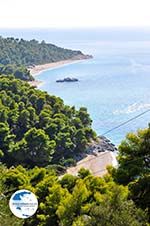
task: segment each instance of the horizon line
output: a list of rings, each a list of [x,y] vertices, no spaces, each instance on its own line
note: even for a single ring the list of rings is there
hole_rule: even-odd
[[[87,26],[83,27],[73,27],[75,28],[71,27],[38,27],[34,26],[32,27],[0,27],[0,30],[5,30],[7,29],[12,30],[16,29],[18,30],[23,29],[28,30],[32,29],[36,30],[41,29],[46,30],[44,29],[58,30],[62,30],[60,29],[65,30],[63,29],[67,30],[70,30],[85,29],[85,30],[90,29],[150,29],[150,26],[105,26],[85,27]]]

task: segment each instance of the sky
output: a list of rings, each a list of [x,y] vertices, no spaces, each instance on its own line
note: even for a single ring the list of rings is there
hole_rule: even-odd
[[[100,27],[121,27],[125,26],[146,27],[150,27],[150,0],[0,0],[0,28],[61,28]]]

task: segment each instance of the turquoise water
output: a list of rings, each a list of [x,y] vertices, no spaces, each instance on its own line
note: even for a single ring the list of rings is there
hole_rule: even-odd
[[[77,43],[79,48],[90,54],[93,54],[94,59],[87,60],[77,63],[49,70],[44,72],[37,76],[38,79],[44,82],[39,88],[46,91],[51,94],[54,94],[61,97],[67,105],[74,105],[78,108],[81,106],[86,106],[93,120],[93,127],[98,134],[103,134],[108,130],[150,108],[150,94],[149,90],[150,86],[150,42],[103,42],[87,43]],[[136,131],[136,129],[146,127],[150,119],[150,113],[148,113],[143,116],[106,135],[116,144],[119,144],[127,132]],[[56,83],[56,79],[61,79],[69,76],[79,78],[79,82],[75,83]],[[75,42],[72,46],[75,46]]]
[[[43,72],[36,77],[44,83],[39,88],[42,90],[46,91],[50,94],[54,94],[63,98],[64,102],[69,105],[74,105],[78,108],[85,105],[87,107],[93,121],[92,125],[98,134],[103,134],[108,130],[141,113],[150,108],[150,37],[150,32],[143,30],[139,31],[123,30],[114,31],[106,30],[101,30],[93,32],[93,30],[84,32],[74,31],[74,34],[70,31],[41,30],[37,31],[10,31],[1,31],[1,34],[7,36],[12,35],[18,37],[23,37],[29,39],[33,38],[41,40],[44,39],[48,41],[68,48],[79,49],[85,53],[93,55],[93,59],[85,60],[80,62],[49,70]],[[116,144],[119,144],[128,132],[135,131],[139,128],[143,128],[147,126],[150,121],[150,112],[141,117],[106,135]],[[56,79],[61,79],[68,76],[78,78],[80,82],[74,83],[56,83]]]

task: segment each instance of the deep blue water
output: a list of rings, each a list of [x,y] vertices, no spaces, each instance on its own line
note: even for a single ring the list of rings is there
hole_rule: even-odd
[[[56,30],[15,31],[5,30],[1,31],[1,35],[10,36],[23,37],[28,39],[33,38],[41,40],[44,39],[48,41],[68,48],[79,49],[86,53],[93,55],[93,59],[87,60],[46,71],[36,77],[40,80],[44,82],[39,88],[46,91],[51,94],[54,94],[63,98],[64,102],[69,105],[75,105],[78,109],[81,105],[87,107],[93,121],[93,128],[96,130],[97,134],[103,134],[108,130],[141,113],[150,108],[150,94],[149,90],[150,86],[150,30],[119,30],[101,30],[73,31],[74,33],[70,31]],[[131,131],[135,131],[139,128],[143,128],[147,126],[150,121],[150,112],[141,117],[106,135],[116,144],[119,144],[121,140],[125,137],[125,134]],[[75,83],[56,83],[57,79],[63,78],[69,76],[79,78],[79,82]]]

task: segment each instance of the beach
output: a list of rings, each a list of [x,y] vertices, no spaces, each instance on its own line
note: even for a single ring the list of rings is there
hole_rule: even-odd
[[[32,67],[29,67],[28,69],[33,77],[35,77],[41,73],[49,69],[53,69],[56,68],[66,65],[70,64],[74,63],[73,64],[78,62],[82,60],[84,60],[87,58],[83,59],[85,58],[81,59],[72,59],[66,60],[55,62],[39,65],[36,65]],[[29,81],[28,83],[33,86],[37,86],[36,87],[42,84],[42,82],[38,80],[35,79],[34,81]]]
[[[75,60],[71,59],[69,60],[65,60],[56,62],[50,63],[39,65],[35,65],[34,67],[30,68],[28,68],[32,76],[34,76],[38,75],[42,72],[49,69],[54,68],[55,68],[65,65],[78,62],[82,60]]]
[[[95,155],[91,154],[88,154],[87,157],[86,157],[78,162],[76,166],[70,167],[67,169],[67,173],[76,176],[81,168],[84,168],[90,170],[91,173],[95,176],[101,176],[105,175],[108,171],[107,170],[107,166],[111,165],[112,166],[116,167],[117,163],[117,161],[114,153],[110,151],[104,151],[106,152],[102,152],[98,153],[98,151]]]

